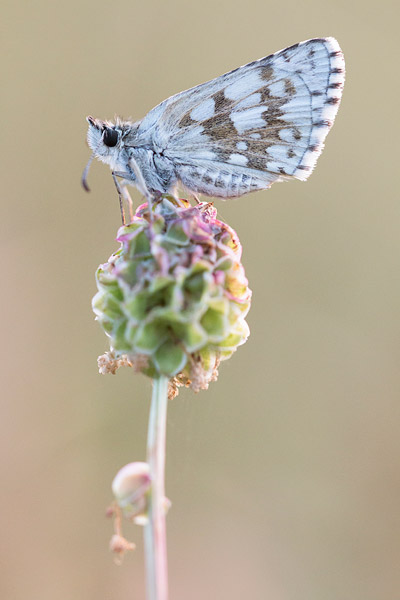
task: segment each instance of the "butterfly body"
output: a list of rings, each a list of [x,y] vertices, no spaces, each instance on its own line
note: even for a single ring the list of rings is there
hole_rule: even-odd
[[[344,59],[338,43],[332,38],[321,38],[302,42],[267,57],[238,68],[215,79],[170,97],[154,108],[140,122],[120,121],[110,123],[89,117],[88,143],[97,158],[110,165],[114,174],[122,178],[124,184],[135,185],[146,197],[171,192],[180,185],[195,194],[225,198],[238,197],[252,191],[268,188],[275,182],[293,178],[303,180],[308,178],[323,148],[323,143],[337,113],[344,82]]]

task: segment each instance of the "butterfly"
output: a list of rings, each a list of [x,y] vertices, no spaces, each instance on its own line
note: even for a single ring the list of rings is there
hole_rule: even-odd
[[[141,121],[133,122],[117,118],[115,123],[87,116],[89,127],[87,137],[88,144],[93,152],[82,176],[82,185],[89,191],[86,179],[93,157],[109,165],[120,196],[127,197],[126,185],[134,185],[149,201],[166,193],[174,193],[177,187],[182,187],[195,197],[199,194],[211,197],[230,198],[239,197],[250,192],[268,188],[275,182],[291,179],[306,180],[311,173],[323,148],[325,138],[333,123],[340,103],[345,77],[344,57],[338,43],[333,37],[307,40],[233,70],[212,80],[172,96],[151,110]]]

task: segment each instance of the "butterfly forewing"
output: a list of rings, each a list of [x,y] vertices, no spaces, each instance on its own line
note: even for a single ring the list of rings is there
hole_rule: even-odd
[[[304,180],[309,176],[322,150],[324,140],[334,120],[340,100],[344,81],[344,60],[338,44],[333,38],[307,40],[306,41],[239,68],[208,82],[169,98],[151,111],[140,124],[139,129],[151,136],[152,142],[156,147],[162,147],[164,155],[173,162],[178,178],[190,190],[212,196],[229,197],[240,196],[250,191],[268,188],[273,182],[292,177]]]

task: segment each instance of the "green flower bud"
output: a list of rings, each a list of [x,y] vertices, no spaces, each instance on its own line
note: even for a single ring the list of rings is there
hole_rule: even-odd
[[[193,207],[186,201],[164,196],[153,208],[153,218],[150,223],[147,204],[139,206],[131,224],[120,228],[117,239],[122,247],[110,257],[109,261],[98,268],[96,275],[98,291],[93,300],[93,309],[99,322],[110,339],[111,352],[99,359],[100,372],[114,372],[124,363],[153,378],[163,374],[171,379],[170,395],[174,396],[179,385],[189,386],[196,391],[207,388],[210,381],[216,379],[219,362],[230,357],[237,347],[246,341],[249,331],[245,318],[250,306],[251,294],[241,261],[241,247],[235,231],[216,218],[216,209],[207,202]]]

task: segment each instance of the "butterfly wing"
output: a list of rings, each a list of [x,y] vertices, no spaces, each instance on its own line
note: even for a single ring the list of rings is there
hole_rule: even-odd
[[[344,82],[344,59],[337,41],[332,38],[308,40],[246,65],[201,85],[171,97],[152,110],[141,123],[139,129],[151,137],[152,143],[173,163],[177,177],[189,190],[211,196],[228,197],[240,196],[250,191],[267,188],[276,181],[291,178],[306,180],[312,171],[323,148],[323,143],[337,113]]]

